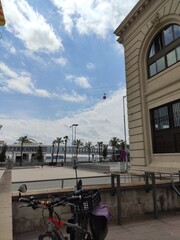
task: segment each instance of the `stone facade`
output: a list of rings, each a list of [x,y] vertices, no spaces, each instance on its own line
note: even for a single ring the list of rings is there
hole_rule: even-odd
[[[180,62],[178,61],[171,66],[150,78],[148,77],[147,60],[150,46],[157,33],[167,26],[173,24],[180,25],[180,0],[140,0],[124,20],[114,32],[118,37],[118,42],[123,44],[125,52],[126,79],[128,110],[129,133],[132,167],[154,167],[162,171],[162,167],[172,169],[175,171],[180,169],[180,152],[162,153],[153,152],[153,137],[151,119],[151,110],[157,107],[180,99]]]

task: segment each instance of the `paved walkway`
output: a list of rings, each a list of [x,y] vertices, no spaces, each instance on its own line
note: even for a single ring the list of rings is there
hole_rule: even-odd
[[[144,240],[179,240],[180,238],[180,215],[169,215],[167,216],[161,216],[158,220],[152,219],[147,220],[147,219],[130,223],[124,223],[124,224],[120,226],[116,225],[110,225],[108,234],[106,238],[106,240]],[[15,236],[14,236],[13,240],[37,240],[38,232],[32,232],[34,233],[19,234]]]
[[[54,167],[44,166],[43,168],[41,167],[28,168],[20,169],[13,168],[12,171],[12,182],[22,182],[31,181],[46,180],[50,179],[51,180],[56,179],[75,178],[75,171],[73,168],[61,167]],[[105,174],[91,171],[86,170],[78,169],[78,177],[91,177],[96,176],[94,177],[101,176],[105,176]]]

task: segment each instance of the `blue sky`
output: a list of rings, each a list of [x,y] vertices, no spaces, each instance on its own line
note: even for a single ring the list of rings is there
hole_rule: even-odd
[[[41,143],[51,144],[55,138],[67,135],[71,138],[71,129],[68,127],[74,123],[78,123],[77,138],[85,142],[90,141],[95,144],[98,140],[107,143],[113,136],[124,140],[123,109],[123,96],[126,95],[125,88],[125,72],[123,47],[116,41],[116,37],[113,32],[139,0],[86,0],[1,0],[7,25],[0,27],[0,49],[1,53],[0,64],[0,122],[3,126],[0,132],[0,139],[8,143],[13,143],[21,136],[27,135]],[[104,92],[108,98],[103,100]]]

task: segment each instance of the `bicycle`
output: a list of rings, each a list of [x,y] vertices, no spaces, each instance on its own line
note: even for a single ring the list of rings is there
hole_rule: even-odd
[[[101,198],[99,191],[98,189],[94,190],[86,191],[88,190],[83,190],[82,185],[82,180],[80,179],[76,181],[77,183],[76,189],[74,193],[74,196],[80,196],[81,200],[77,202],[77,204],[72,207],[72,217],[69,222],[77,223],[81,227],[86,230],[87,230],[89,226],[93,239],[94,240],[104,240],[108,232],[108,223],[111,217],[111,215],[109,211],[107,206],[105,205],[100,204]],[[73,231],[71,228],[69,232],[70,234],[70,240],[79,240],[78,233]]]
[[[34,210],[38,208],[42,208],[42,213],[44,221],[46,228],[46,232],[42,234],[39,235],[38,240],[68,240],[68,237],[63,235],[65,234],[62,232],[62,228],[65,226],[69,228],[69,229],[73,229],[73,232],[77,232],[78,234],[78,239],[81,240],[93,240],[91,233],[81,227],[76,223],[66,222],[61,220],[60,217],[54,209],[54,208],[59,206],[72,205],[70,206],[76,205],[78,201],[79,203],[80,197],[81,196],[74,196],[70,197],[67,197],[62,200],[54,200],[50,201],[48,200],[42,201],[38,200],[33,197],[28,198],[20,197],[19,201],[27,204],[19,206],[22,207],[30,207]],[[45,219],[44,212],[45,209],[47,209],[49,214],[47,223],[45,223]],[[70,239],[72,239],[72,235],[71,233]]]
[[[107,205],[100,205],[101,198],[98,190],[88,191],[84,191],[82,188],[82,180],[77,178],[77,171],[78,165],[77,158],[73,158],[74,164],[73,168],[75,169],[76,179],[76,188],[72,197],[64,198],[64,200],[52,201],[41,201],[30,199],[30,203],[26,198],[25,202],[27,201],[29,205],[34,209],[38,208],[40,206],[46,206],[49,212],[48,223],[46,229],[46,233],[39,236],[39,240],[42,240],[48,237],[53,240],[67,240],[68,238],[63,236],[61,229],[63,226],[67,226],[67,232],[70,236],[70,240],[104,240],[108,232],[108,222],[111,217]],[[72,217],[66,222],[61,221],[59,215],[54,211],[54,207],[55,207],[64,205],[70,205],[71,207]],[[19,188],[19,192],[26,192],[28,187],[24,184]],[[54,213],[59,220],[55,220],[53,217]],[[89,226],[91,233],[87,230]],[[23,201],[22,197],[20,201]]]

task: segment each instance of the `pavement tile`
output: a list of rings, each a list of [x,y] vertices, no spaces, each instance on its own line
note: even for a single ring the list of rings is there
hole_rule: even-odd
[[[121,225],[109,225],[109,231],[106,240],[115,240],[119,239],[126,240],[159,240],[179,240],[180,238],[180,216],[177,216],[172,215],[168,216],[163,216],[158,219],[144,220],[139,221],[139,220],[133,223],[128,223]],[[38,231],[33,233],[26,233],[16,234],[13,239],[16,240],[36,240],[38,235]],[[169,228],[167,224],[167,222],[171,222],[175,224]]]

